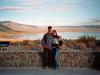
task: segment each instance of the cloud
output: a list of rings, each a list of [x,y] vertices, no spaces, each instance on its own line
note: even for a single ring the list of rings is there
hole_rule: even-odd
[[[59,19],[47,20],[41,21],[40,20],[41,24],[46,25],[57,25],[61,26],[59,25],[63,26],[61,25],[68,26],[76,26],[80,25],[78,26],[83,25],[100,25],[100,17],[96,17],[98,18],[89,19],[85,20],[87,19],[84,20],[80,19],[82,20],[78,19],[73,19],[75,20],[71,19]]]
[[[28,12],[32,10],[27,7],[17,6],[0,6],[0,11],[9,11],[22,13],[23,12]]]
[[[21,0],[0,0],[0,2],[19,2]]]
[[[2,6],[1,5],[0,10],[23,10],[24,8],[23,7],[13,6]]]
[[[53,5],[51,4],[53,3],[49,3],[47,2],[49,1],[45,0],[0,0],[2,1],[6,2],[4,1],[8,2],[9,5],[9,2],[10,1],[14,1],[18,2],[17,5],[13,6],[10,5],[11,6],[7,5],[9,6],[0,6],[0,11],[11,11],[14,12],[12,11],[17,12],[45,12],[56,13],[60,13],[68,11],[70,11],[74,8],[72,7],[75,7],[75,5],[69,4],[55,5],[57,4]]]
[[[80,21],[79,21],[78,25],[100,25],[100,17],[96,17],[98,18],[87,19]]]
[[[0,2],[4,2],[13,1],[15,0],[0,0]]]
[[[32,10],[35,10],[41,7],[41,4],[45,3],[43,2],[43,0],[0,0],[1,4],[2,2],[8,2],[6,3],[7,5],[4,4],[3,6],[0,6],[0,11],[12,11],[12,12],[31,12]],[[9,3],[9,2],[13,2],[14,3],[16,2],[16,5],[13,5],[11,6]],[[7,3],[8,3],[8,4]]]
[[[72,11],[74,7],[73,6],[68,4],[69,5],[64,5],[56,6],[52,6],[48,8],[48,11],[54,13],[60,13]]]
[[[100,17],[99,17],[92,19],[86,22],[87,25],[100,25]]]
[[[46,2],[46,0],[22,0],[25,2],[20,4],[23,5],[35,6],[40,6],[45,4]]]
[[[46,20],[42,20],[41,19],[40,24],[45,25],[52,25],[57,26],[55,25],[59,26],[63,26],[61,25],[66,26],[72,26],[79,25],[77,24],[83,20],[75,19],[76,20],[69,19],[65,19],[61,18],[63,19],[58,19]]]

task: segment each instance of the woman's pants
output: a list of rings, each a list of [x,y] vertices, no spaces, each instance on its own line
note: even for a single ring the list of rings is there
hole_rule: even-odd
[[[54,66],[55,68],[60,66],[60,48],[53,48],[54,62],[55,60]]]

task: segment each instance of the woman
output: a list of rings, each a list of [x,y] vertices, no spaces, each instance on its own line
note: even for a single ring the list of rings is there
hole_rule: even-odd
[[[61,37],[57,35],[57,31],[55,30],[53,30],[52,33],[53,37],[53,41],[52,45],[53,49],[53,54],[54,64],[53,68],[54,66],[54,69],[59,69],[60,63],[60,49],[61,51],[60,47],[61,47],[63,43]]]

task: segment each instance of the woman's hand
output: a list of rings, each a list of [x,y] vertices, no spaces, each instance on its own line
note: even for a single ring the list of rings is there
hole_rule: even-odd
[[[60,49],[62,49],[62,46],[59,46]]]
[[[61,46],[58,47],[63,50],[65,49],[65,45],[64,44]]]

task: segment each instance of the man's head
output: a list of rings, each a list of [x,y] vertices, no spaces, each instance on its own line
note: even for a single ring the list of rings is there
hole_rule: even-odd
[[[52,31],[52,26],[48,26],[48,32],[51,33]]]

